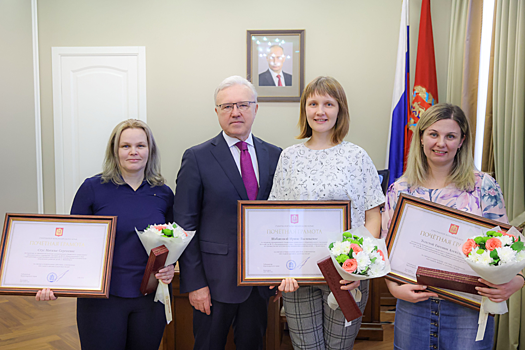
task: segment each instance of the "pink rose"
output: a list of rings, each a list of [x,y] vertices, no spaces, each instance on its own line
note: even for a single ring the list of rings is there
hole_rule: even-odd
[[[342,267],[345,271],[350,273],[354,272],[357,268],[357,263],[356,259],[348,259],[343,263]]]
[[[350,244],[350,247],[356,255],[358,253],[362,251],[364,250],[358,245],[356,244]]]
[[[494,250],[496,248],[502,247],[502,243],[500,239],[496,238],[490,238],[485,244],[486,249],[490,251]]]
[[[472,249],[478,246],[473,239],[468,239],[464,244],[462,247],[462,250],[465,255],[468,256]]]
[[[384,262],[385,260],[384,253],[380,250],[378,249],[377,251],[380,255],[382,258]]]

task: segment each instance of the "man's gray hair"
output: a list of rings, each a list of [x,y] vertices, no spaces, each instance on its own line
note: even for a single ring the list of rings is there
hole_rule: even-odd
[[[229,87],[236,85],[244,85],[251,89],[252,92],[254,96],[254,99],[257,103],[257,92],[255,89],[254,85],[246,79],[240,76],[230,76],[222,81],[219,85],[215,91],[214,96],[215,105],[217,103],[216,99],[219,92]],[[237,101],[240,102],[242,101]]]

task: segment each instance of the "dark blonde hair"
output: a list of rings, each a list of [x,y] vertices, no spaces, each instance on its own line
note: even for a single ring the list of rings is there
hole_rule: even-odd
[[[421,144],[421,139],[426,129],[440,120],[451,119],[457,122],[461,131],[461,138],[464,138],[462,145],[457,151],[450,174],[447,177],[447,183],[453,183],[459,189],[465,191],[470,191],[474,190],[475,180],[475,168],[473,159],[471,130],[467,119],[463,111],[458,106],[450,104],[441,103],[433,106],[421,114],[420,118],[413,133],[407,162],[407,166],[404,176],[410,186],[421,186],[428,175],[429,169],[428,161]]]
[[[343,88],[337,80],[331,77],[320,76],[316,78],[306,86],[301,98],[300,105],[300,117],[298,123],[300,130],[300,134],[295,138],[300,139],[308,138],[312,136],[312,130],[307,120],[306,111],[306,100],[313,95],[328,95],[337,101],[339,108],[337,119],[332,132],[332,141],[335,145],[341,143],[344,138],[347,134],[349,130],[350,119],[347,100],[345,92]]]
[[[123,185],[126,183],[122,177],[121,167],[119,159],[119,143],[122,132],[127,129],[142,129],[146,134],[148,146],[148,159],[144,173],[144,177],[151,186],[160,186],[165,184],[165,180],[160,173],[160,156],[151,130],[145,122],[135,119],[128,119],[118,124],[113,130],[110,136],[106,149],[102,175],[102,183],[106,183],[110,181],[118,185]]]

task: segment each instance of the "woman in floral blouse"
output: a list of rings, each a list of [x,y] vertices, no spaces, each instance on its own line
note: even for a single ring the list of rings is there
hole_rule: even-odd
[[[508,223],[503,197],[499,186],[491,176],[475,169],[472,154],[472,140],[468,121],[460,107],[448,104],[437,104],[422,114],[413,134],[406,170],[403,176],[390,186],[382,219],[382,237],[386,236],[400,194],[404,193],[504,223]],[[400,284],[387,280],[388,289],[398,300],[396,308],[394,348],[400,350],[429,349],[492,349],[494,330],[494,319],[490,316],[483,341],[475,342],[478,325],[478,312],[452,302],[438,298],[437,294],[425,291],[426,286],[406,284]],[[516,277],[510,282],[503,285],[495,285],[481,279],[488,287],[478,289],[479,294],[497,302],[506,300],[516,291],[522,287],[524,280],[520,277]]]
[[[349,115],[346,95],[341,85],[332,77],[318,77],[307,85],[301,99],[299,125],[301,129],[300,139],[309,138],[306,142],[289,147],[282,152],[275,173],[270,200],[351,200],[351,226],[356,227],[364,225],[374,236],[379,237],[380,231],[380,216],[379,207],[384,201],[377,171],[367,153],[360,147],[343,140],[349,129]],[[283,297],[286,315],[292,342],[295,349],[351,349],[361,323],[361,318],[353,320],[352,324],[345,327],[345,319],[340,309],[333,310],[326,304],[330,291],[327,285],[309,285],[299,287],[294,279],[284,279],[279,289],[286,292]],[[359,306],[363,312],[368,296],[368,281],[356,282],[341,281],[342,289],[349,290],[359,287],[363,295]]]

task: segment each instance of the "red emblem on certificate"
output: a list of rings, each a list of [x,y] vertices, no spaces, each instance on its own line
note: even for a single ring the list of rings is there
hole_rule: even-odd
[[[297,214],[291,214],[291,223],[293,224],[297,224],[299,221],[299,215]]]
[[[55,236],[59,237],[63,235],[63,230],[65,229],[61,228],[56,228],[55,232]]]
[[[458,233],[459,227],[458,225],[452,224],[451,225],[449,231],[449,233],[454,234],[454,235]]]

